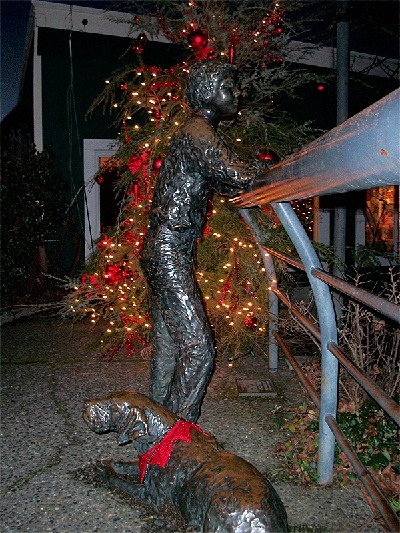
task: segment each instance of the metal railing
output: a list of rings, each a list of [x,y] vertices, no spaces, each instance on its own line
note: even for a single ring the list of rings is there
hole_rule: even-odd
[[[311,197],[400,184],[400,88],[315,141],[299,152],[273,167],[258,178],[252,189],[231,201],[240,208],[241,215],[254,234],[263,260],[268,281],[270,318],[269,331],[269,371],[278,371],[278,347],[282,349],[320,412],[319,422],[318,473],[319,482],[325,484],[333,480],[334,450],[336,440],[343,451],[386,522],[390,530],[398,531],[399,524],[395,513],[367,470],[362,464],[336,422],[338,399],[338,370],[339,362],[389,416],[399,425],[399,405],[394,401],[344,355],[338,346],[336,320],[330,286],[394,321],[400,322],[400,308],[391,302],[324,272],[313,246],[289,201]],[[321,388],[319,396],[291,354],[278,332],[278,301],[284,304],[321,344]],[[280,292],[277,285],[273,256],[306,272],[317,308],[319,328]],[[263,205],[270,203],[297,250],[301,261],[263,246],[265,238],[251,214],[246,208]]]

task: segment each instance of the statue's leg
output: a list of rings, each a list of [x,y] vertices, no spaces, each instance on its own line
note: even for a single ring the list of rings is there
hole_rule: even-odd
[[[111,488],[121,491],[126,495],[146,501],[148,497],[146,487],[139,482],[139,470],[137,462],[127,462],[111,460],[101,460],[96,463],[96,473],[97,477],[103,480]]]
[[[178,348],[171,338],[159,308],[154,299],[151,304],[152,328],[152,354],[151,367],[150,398],[159,403],[163,404],[170,391],[170,386],[175,372],[176,360],[178,353]]]
[[[132,482],[139,482],[139,478],[140,474],[139,470],[138,461],[121,461],[112,459],[110,460],[102,459],[96,462],[96,468],[99,470],[103,469],[108,471],[111,474],[118,476],[122,476],[126,477],[131,478]]]
[[[215,356],[214,339],[204,306],[201,293],[191,267],[184,275],[178,277],[184,281],[180,287],[175,286],[175,292],[169,293],[167,307],[163,309],[163,315],[171,336],[177,339],[179,347],[179,355],[169,395],[164,403],[171,411],[188,420],[194,422],[198,419],[201,405],[209,379],[213,369]]]
[[[160,242],[156,239],[152,245],[148,244],[142,263],[151,291],[150,295],[153,329],[153,348],[150,397],[167,407],[176,414],[191,421],[196,421],[199,415],[200,407],[214,363],[215,353],[213,334],[205,310],[201,293],[194,275],[194,240],[192,232],[169,234],[160,236]]]

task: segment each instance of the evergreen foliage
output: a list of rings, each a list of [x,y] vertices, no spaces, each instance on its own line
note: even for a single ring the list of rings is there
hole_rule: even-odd
[[[1,275],[2,307],[10,306],[22,301],[28,296],[37,275],[40,270],[39,248],[44,246],[45,241],[56,234],[61,223],[66,204],[64,192],[54,174],[52,156],[46,151],[38,152],[33,145],[25,144],[13,138],[2,138],[2,146],[1,169],[2,173],[1,188],[1,228],[2,248]]]
[[[185,97],[187,72],[194,61],[216,58],[227,62],[234,53],[234,62],[238,67],[242,96],[241,109],[236,119],[220,124],[219,133],[230,147],[244,160],[255,166],[269,166],[259,154],[268,148],[280,159],[310,141],[313,131],[310,124],[299,124],[284,111],[284,99],[294,97],[296,88],[312,80],[312,74],[292,65],[288,60],[289,40],[296,29],[285,19],[285,13],[294,8],[292,2],[285,2],[285,12],[279,6],[278,2],[252,1],[231,2],[227,0],[191,2],[165,0],[161,2],[131,2],[133,44],[126,57],[130,62],[125,70],[116,72],[107,81],[104,91],[93,104],[93,109],[100,105],[111,110],[121,127],[119,151],[94,177],[99,184],[107,179],[109,168],[118,170],[119,179],[116,185],[121,198],[121,210],[117,225],[102,236],[82,278],[76,285],[69,298],[70,311],[77,317],[90,315],[93,324],[105,318],[107,323],[103,340],[104,350],[111,356],[123,346],[127,355],[132,353],[137,341],[147,345],[150,327],[146,298],[147,289],[138,261],[141,245],[147,226],[153,188],[163,157],[167,152],[171,138],[191,112]],[[219,354],[231,358],[249,350],[266,345],[265,333],[268,322],[268,309],[265,272],[251,233],[240,218],[239,214],[224,198],[216,196],[210,206],[208,223],[198,245],[197,275],[214,329]],[[252,212],[265,231],[270,243],[275,240],[283,251],[290,251],[291,243],[273,219],[257,209]],[[166,56],[151,56],[151,38],[166,38],[170,43],[165,44]],[[309,205],[304,202],[305,224],[310,226]]]

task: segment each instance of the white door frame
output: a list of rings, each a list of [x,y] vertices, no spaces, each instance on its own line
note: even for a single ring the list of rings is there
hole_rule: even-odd
[[[99,168],[99,161],[101,157],[110,157],[115,154],[119,146],[118,142],[114,139],[83,139],[83,146],[84,175],[85,193],[84,217],[85,225],[85,259],[86,261],[94,250],[94,244],[100,236],[101,225],[100,200],[100,185],[94,180],[94,176]]]

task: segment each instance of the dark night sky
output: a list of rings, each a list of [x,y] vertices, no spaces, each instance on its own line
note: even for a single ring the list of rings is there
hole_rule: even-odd
[[[23,61],[26,31],[30,4],[30,0],[19,0],[7,1],[1,0],[0,4],[1,14],[1,119],[10,112],[17,102],[19,90],[21,73]]]
[[[351,2],[353,21],[351,28],[351,49],[363,52],[395,58],[399,56],[399,0],[354,0]],[[1,30],[1,119],[11,111],[18,101],[28,18],[30,7],[30,0],[0,0]],[[334,44],[334,32],[332,24],[334,17],[328,6],[332,9],[333,2],[325,2],[320,2],[322,23],[311,25],[307,33],[311,36],[320,35],[320,31],[324,27],[324,44],[329,46]],[[106,0],[101,1],[93,0],[82,1],[64,0],[53,0],[67,4],[82,5],[98,8],[112,7],[113,2]]]

